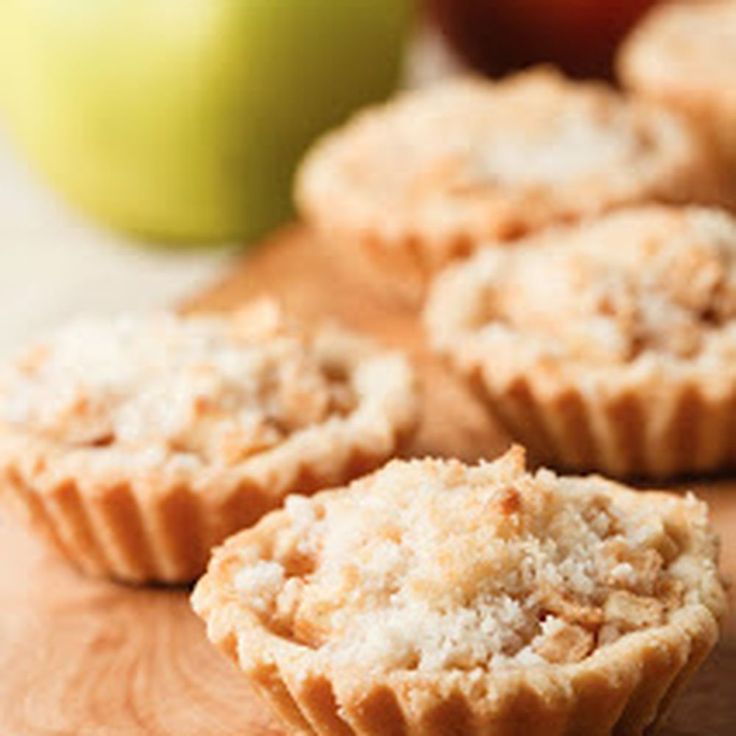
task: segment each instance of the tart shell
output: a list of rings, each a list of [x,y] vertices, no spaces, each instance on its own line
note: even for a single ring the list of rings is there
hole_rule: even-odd
[[[212,548],[232,533],[253,524],[266,513],[280,506],[284,496],[276,479],[267,477],[212,478],[212,487],[206,488],[184,482],[162,485],[159,478],[142,478],[133,482],[123,480],[91,486],[84,480],[72,477],[60,477],[46,486],[43,480],[28,473],[27,462],[5,463],[3,477],[3,495],[23,519],[58,551],[87,575],[135,583],[185,583],[197,578],[204,570]],[[320,489],[341,477],[352,478],[374,469],[386,458],[387,448],[371,450],[356,446],[341,462],[338,475],[326,473],[316,465],[300,464],[288,481],[288,487],[307,494]],[[7,451],[8,444],[0,440],[0,447]],[[39,467],[46,462],[39,456]]]
[[[336,416],[293,434],[281,444],[232,465],[178,466],[167,458],[139,464],[121,450],[111,459],[104,448],[77,448],[64,446],[18,427],[0,423],[0,495],[48,541],[86,574],[131,582],[188,583],[203,573],[212,547],[239,529],[252,525],[266,513],[279,506],[288,493],[310,494],[325,487],[348,481],[373,469],[401,450],[416,426],[418,413],[413,372],[405,359],[398,354],[374,352],[372,344],[338,329],[323,332],[324,349],[345,355],[346,369],[356,371],[357,406],[345,417]]]
[[[711,472],[736,467],[736,418],[736,382],[730,381],[716,395],[698,380],[685,378],[655,385],[658,378],[652,376],[644,382],[586,391],[573,382],[550,376],[523,374],[501,375],[497,365],[492,369],[476,365],[470,371],[470,381],[480,399],[513,436],[528,447],[543,462],[561,468],[578,471],[598,470],[613,476],[662,478]]]
[[[482,404],[507,430],[512,437],[528,447],[537,460],[557,468],[578,472],[597,471],[617,477],[663,478],[720,471],[736,467],[736,377],[726,353],[713,360],[673,357],[652,350],[625,362],[587,362],[550,349],[535,353],[522,329],[506,329],[502,320],[487,326],[499,329],[490,336],[478,319],[487,284],[482,263],[495,252],[492,247],[465,263],[450,267],[435,279],[424,313],[425,332],[431,345],[468,383]],[[668,209],[639,208],[608,217],[631,218],[642,227],[648,217],[667,216]],[[534,243],[533,249],[548,247],[545,243],[575,236],[576,228],[553,230]],[[594,243],[603,219],[580,225]],[[703,210],[703,215],[723,217],[723,212]]]
[[[631,634],[580,662],[542,670],[526,669],[467,678],[465,671],[449,671],[441,674],[402,670],[375,675],[328,667],[318,661],[307,646],[267,628],[262,621],[239,601],[239,593],[232,585],[233,572],[241,563],[239,548],[256,534],[267,538],[284,522],[282,512],[275,512],[255,528],[234,536],[215,552],[207,573],[196,586],[192,599],[194,610],[206,621],[209,640],[238,665],[266,702],[294,732],[324,736],[382,736],[386,734],[492,734],[496,736],[593,736],[653,734],[675,698],[712,649],[718,637],[717,618],[708,606],[692,603],[675,612],[666,625]]]

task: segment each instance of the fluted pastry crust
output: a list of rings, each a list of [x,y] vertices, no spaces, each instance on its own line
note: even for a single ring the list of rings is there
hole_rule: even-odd
[[[736,463],[733,422],[736,393],[736,220],[723,212],[699,208],[643,207],[620,211],[586,223],[554,230],[520,242],[516,249],[489,248],[437,278],[424,316],[430,342],[472,383],[497,417],[544,461],[559,467],[602,470],[610,474],[661,477],[733,467]]]
[[[625,97],[600,84],[573,84],[547,68],[524,73],[496,83],[471,78],[451,81],[423,91],[409,93],[383,106],[366,112],[322,140],[307,157],[297,177],[296,198],[303,215],[323,233],[325,245],[351,254],[343,260],[352,271],[368,268],[372,279],[393,284],[413,301],[422,294],[428,276],[451,260],[468,255],[484,240],[508,241],[542,227],[641,201],[709,200],[713,194],[711,164],[703,145],[677,117],[659,106]]]
[[[24,352],[5,372],[0,383],[0,466],[2,494],[70,559],[88,573],[132,581],[187,582],[202,573],[211,548],[233,532],[253,523],[293,492],[308,493],[350,479],[373,468],[395,453],[416,422],[417,406],[411,369],[400,354],[383,352],[367,340],[329,326],[308,335],[291,325],[273,302],[259,302],[231,315],[182,317],[168,313],[75,324]]]
[[[347,488],[293,501],[219,547],[192,597],[195,610],[206,620],[209,638],[238,664],[278,714],[297,732],[323,735],[437,733],[556,736],[652,733],[676,694],[714,645],[725,599],[715,566],[716,548],[704,505],[691,496],[637,492],[598,477],[565,479],[548,472],[526,473],[522,451],[517,447],[495,463],[470,467],[456,461],[396,461]]]

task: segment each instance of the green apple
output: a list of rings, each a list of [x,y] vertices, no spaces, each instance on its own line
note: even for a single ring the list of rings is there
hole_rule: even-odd
[[[108,225],[154,239],[177,241],[205,241],[255,236],[288,216],[290,180],[296,162],[312,138],[359,106],[387,95],[396,82],[411,12],[411,0],[0,0],[0,110],[7,128],[35,167],[68,202]]]

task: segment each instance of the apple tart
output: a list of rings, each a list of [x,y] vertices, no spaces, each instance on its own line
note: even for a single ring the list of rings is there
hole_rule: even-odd
[[[706,0],[696,3],[674,2],[655,7],[634,30],[623,46],[618,59],[619,74],[626,86],[640,95],[668,105],[687,116],[707,140],[715,144],[719,166],[722,171],[723,198],[732,208],[736,203],[736,4],[728,0]]]
[[[516,446],[499,460],[470,467],[455,460],[396,461],[343,489],[287,499],[285,506],[219,547],[193,594],[193,607],[206,622],[209,638],[234,660],[279,715],[297,732],[331,736],[394,734],[512,734],[565,736],[649,733],[716,642],[724,598],[706,506],[691,496],[636,491],[598,477],[559,477],[548,471],[526,472],[523,451]]]
[[[497,418],[544,462],[565,468],[602,470],[609,474],[661,477],[736,467],[736,219],[721,211],[695,207],[646,206],[610,213],[592,221],[554,229],[522,240],[514,249],[486,248],[465,263],[451,267],[436,280],[424,315],[430,342],[477,390]]]
[[[323,233],[325,246],[341,250],[335,257],[355,272],[355,254],[378,283],[395,285],[403,297],[416,302],[423,294],[428,277],[451,260],[469,255],[484,239],[503,243],[545,226],[642,201],[709,201],[713,194],[711,161],[702,144],[678,117],[657,105],[625,97],[603,84],[572,83],[547,68],[520,74],[496,83],[467,77],[406,94],[384,106],[363,113],[344,127],[326,136],[308,155],[297,177],[296,198],[304,217]]]
[[[211,548],[230,534],[253,523],[293,492],[309,493],[369,471],[392,456],[414,425],[417,410],[412,371],[401,355],[382,351],[367,340],[330,326],[308,333],[290,323],[273,301],[260,301],[229,315],[189,316],[163,313],[76,322],[24,351],[0,376],[0,493],[85,572],[130,581],[186,582],[202,573]]]

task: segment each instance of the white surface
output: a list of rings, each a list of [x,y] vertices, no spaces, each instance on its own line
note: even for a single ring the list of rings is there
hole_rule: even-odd
[[[138,309],[170,304],[213,279],[226,263],[232,251],[223,249],[187,251],[145,249],[112,234],[98,230],[64,208],[23,166],[0,131],[0,356],[4,356],[17,345],[79,313]]]

